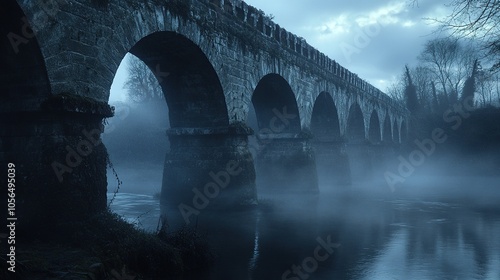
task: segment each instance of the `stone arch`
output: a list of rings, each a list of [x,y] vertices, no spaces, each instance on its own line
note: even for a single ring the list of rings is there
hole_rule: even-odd
[[[392,142],[392,137],[391,124],[390,117],[388,113],[386,113],[383,129],[383,136],[382,140],[386,143],[388,143]]]
[[[369,130],[369,140],[373,143],[378,143],[381,141],[380,124],[378,114],[376,110],[373,110],[370,117]]]
[[[355,103],[351,105],[349,110],[347,124],[346,132],[346,136],[349,141],[360,142],[365,139],[365,130],[364,117],[361,109],[359,104]]]
[[[334,140],[340,138],[340,126],[339,121],[338,112],[332,97],[328,92],[321,92],[315,100],[312,112],[311,121],[311,131],[316,139],[321,140]]]
[[[229,123],[227,109],[223,92],[218,76],[213,67],[201,49],[193,42],[184,36],[174,32],[166,31],[159,31],[140,39],[129,51],[143,61],[155,74],[165,95],[165,99],[169,108],[169,114],[170,124],[172,128],[216,127],[227,126]]]
[[[398,126],[398,122],[397,119],[394,119],[393,126],[393,142],[396,143],[400,143],[400,137],[399,139],[400,135]]]
[[[301,131],[299,112],[295,96],[288,82],[281,76],[277,74],[268,74],[261,79],[257,85],[252,96],[252,103],[254,107],[257,120],[258,126],[261,131],[267,130],[267,132],[276,133],[297,133]]]
[[[6,0],[2,5],[2,9],[0,9],[0,31],[1,35],[0,64],[0,112],[4,112],[14,110],[37,110],[39,102],[49,96],[51,91],[44,58],[41,51],[38,41],[27,20],[27,18],[20,6],[13,0]]]

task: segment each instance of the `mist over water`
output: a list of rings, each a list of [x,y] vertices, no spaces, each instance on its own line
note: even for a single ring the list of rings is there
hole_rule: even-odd
[[[367,162],[366,154],[350,154],[351,169],[362,168],[353,172],[352,185],[343,185],[334,182],[327,168],[319,168],[319,194],[309,194],[289,192],[286,185],[274,187],[270,192],[261,186],[266,183],[258,180],[259,207],[251,210],[237,211],[201,211],[192,225],[208,242],[215,256],[215,264],[210,274],[205,279],[470,279],[500,279],[500,190],[500,178],[490,157],[475,158],[442,151],[437,147],[436,153],[429,157],[401,182],[392,189],[384,176],[385,171],[396,173],[401,162],[398,157],[407,158],[412,149],[394,151],[381,157],[371,156],[371,160]],[[154,195],[161,190],[163,163],[156,149],[149,156],[146,148],[153,146],[144,135],[133,146],[142,146],[145,150],[136,150],[144,156],[126,155],[124,150],[111,148],[112,142],[107,143],[114,166],[123,184],[111,205],[112,210],[121,215],[128,221],[149,231],[157,230],[160,213],[160,200]],[[112,198],[116,181],[110,172],[108,176],[108,199]],[[355,177],[362,173],[366,173],[362,179]],[[168,148],[166,143],[163,147],[165,153]]]

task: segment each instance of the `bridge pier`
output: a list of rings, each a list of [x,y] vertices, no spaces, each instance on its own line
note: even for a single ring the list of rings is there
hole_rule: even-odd
[[[352,141],[346,144],[346,150],[349,160],[349,166],[350,166],[352,182],[354,183],[367,181],[371,179],[373,175],[373,151],[371,145],[368,141]]]
[[[392,144],[382,143],[372,143],[368,141],[349,143],[346,150],[349,157],[350,166],[353,182],[358,182],[369,181],[373,183],[384,180],[384,173],[388,168],[388,164],[396,159],[395,148]]]
[[[231,126],[229,127],[205,128],[173,128],[167,132],[170,142],[170,150],[166,154],[161,195],[161,210],[168,220],[170,226],[176,227],[196,221],[198,216],[205,210],[222,210],[246,208],[257,204],[257,198],[255,184],[255,171],[252,157],[248,149],[248,135],[252,133],[249,128]]]
[[[387,143],[381,142],[383,143],[371,144],[372,177],[374,180],[381,181],[385,181],[384,173],[389,170],[389,166],[397,157],[396,148],[393,143]]]
[[[291,192],[318,193],[318,181],[314,151],[310,145],[309,138],[296,134],[288,133],[286,134],[263,134],[257,135],[259,144],[256,153],[257,184],[260,192],[280,193],[293,191]]]
[[[107,183],[106,176],[107,152],[100,138],[103,129],[102,122],[103,118],[112,116],[113,110],[106,104],[68,95],[57,95],[43,101],[40,110],[6,112],[0,113],[0,135],[2,146],[1,164],[5,177],[9,162],[15,165],[10,169],[15,170],[14,185],[15,200],[16,234],[19,238],[51,237],[56,229],[61,231],[68,222],[84,219],[95,213],[106,209],[106,195]],[[7,201],[7,191],[2,191],[2,201]],[[7,213],[7,203],[3,203],[2,213]]]
[[[323,140],[319,139],[312,142],[312,144],[315,150],[316,161],[318,177],[320,185],[328,187],[342,185],[351,185],[351,175],[349,159],[347,154],[345,141],[341,140]]]

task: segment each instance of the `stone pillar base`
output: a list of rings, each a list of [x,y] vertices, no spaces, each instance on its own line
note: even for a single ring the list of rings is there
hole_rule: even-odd
[[[20,238],[50,237],[56,229],[60,231],[65,227],[66,223],[84,219],[95,213],[106,209],[106,192],[107,184],[106,175],[107,155],[106,150],[100,139],[103,118],[112,116],[113,110],[105,103],[95,102],[69,95],[52,96],[43,103],[40,111],[2,113],[0,117],[1,123],[0,134],[2,146],[1,168],[6,172],[8,163],[15,164],[15,200],[16,234]],[[7,201],[7,192],[5,187],[2,192],[2,201]],[[7,213],[7,203],[2,205],[2,213]]]
[[[367,140],[362,142],[352,142],[347,144],[346,149],[350,162],[351,177],[353,183],[360,182],[366,182],[372,179],[373,173],[373,165],[371,145]]]
[[[349,158],[345,149],[345,143],[342,141],[315,141],[311,144],[314,146],[315,150],[318,175],[320,185],[328,188],[338,186],[345,186],[351,184],[351,175]]]
[[[228,127],[228,128],[184,129],[172,129],[168,131],[171,150],[166,154],[162,187],[161,200],[162,212],[172,225],[188,225],[195,221],[203,211],[214,210],[231,211],[251,207],[257,205],[257,197],[255,185],[255,171],[252,157],[248,149],[248,136],[251,132],[241,128]]]
[[[268,193],[296,192],[313,193],[318,193],[318,181],[314,151],[309,143],[309,139],[293,135],[266,134],[264,135],[259,135],[259,148],[257,152],[257,161],[256,165],[257,173],[257,183],[259,192]]]

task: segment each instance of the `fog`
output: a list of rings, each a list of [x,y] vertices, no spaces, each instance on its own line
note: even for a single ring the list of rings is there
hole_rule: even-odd
[[[293,173],[275,173],[271,176],[262,176],[268,167],[260,168],[258,157],[266,150],[258,136],[259,125],[255,110],[251,105],[247,123],[256,133],[248,137],[248,145],[254,161],[259,206],[245,210],[204,210],[195,217],[196,223],[188,225],[200,233],[207,241],[215,256],[215,264],[206,279],[500,279],[500,206],[500,170],[497,131],[490,131],[492,137],[480,141],[471,136],[464,142],[462,136],[441,124],[428,129],[442,128],[448,137],[446,142],[429,144],[425,139],[433,139],[432,133],[419,135],[402,144],[390,144],[347,141],[337,150],[347,158],[334,158],[337,152],[325,150],[324,146],[312,144],[316,157],[318,193],[296,192],[287,185],[276,185],[281,176],[296,176],[297,167],[292,167]],[[165,101],[140,104],[128,102],[115,103],[116,116],[108,121],[103,139],[110,155],[110,159],[121,183],[117,191],[118,182],[112,170],[108,170],[108,198],[115,196],[111,205],[113,210],[138,227],[151,231],[159,229],[160,203],[165,154],[169,152],[170,146],[166,132],[169,126],[167,105]],[[170,230],[174,231],[186,226],[182,221],[177,224],[172,217]],[[170,205],[168,214],[179,211],[175,205]],[[475,124],[470,123],[461,127],[466,131]]]

